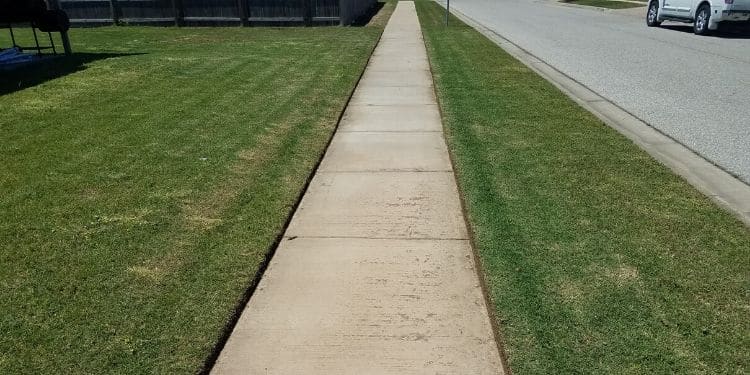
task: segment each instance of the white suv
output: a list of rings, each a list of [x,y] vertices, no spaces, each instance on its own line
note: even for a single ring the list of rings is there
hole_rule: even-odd
[[[660,25],[662,21],[668,20],[682,22],[692,22],[695,34],[706,35],[724,25],[744,26],[750,28],[750,0],[651,0],[646,17],[647,25],[652,27]]]

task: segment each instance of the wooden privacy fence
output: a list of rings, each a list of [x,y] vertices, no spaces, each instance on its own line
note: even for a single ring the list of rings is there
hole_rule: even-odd
[[[190,25],[195,24],[241,24],[245,26],[256,24],[309,24],[320,23],[349,25],[365,14],[376,4],[377,0],[56,0],[60,7],[67,12],[73,24],[109,24],[113,23]]]

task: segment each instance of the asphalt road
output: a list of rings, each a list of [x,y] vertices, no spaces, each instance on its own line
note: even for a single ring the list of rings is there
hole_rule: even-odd
[[[546,0],[451,0],[451,6],[568,75],[746,182],[750,184],[750,36],[734,35],[703,37],[693,35],[688,25],[673,23],[664,28],[648,28],[642,15],[646,9],[615,11],[573,7]]]

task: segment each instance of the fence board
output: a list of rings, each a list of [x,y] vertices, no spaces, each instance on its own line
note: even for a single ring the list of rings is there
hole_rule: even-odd
[[[271,0],[248,0],[249,14],[251,18],[260,18],[271,19],[275,17],[296,17],[301,18],[305,16],[303,0],[287,0],[283,1]]]
[[[112,19],[109,0],[78,0],[72,1],[64,0],[60,0],[60,7],[67,12],[69,18],[74,19],[88,20],[103,19]]]
[[[339,0],[313,0],[314,5],[312,17],[317,18],[329,18],[333,17],[337,18],[340,16],[339,11]]]
[[[118,19],[124,22],[147,23],[152,22],[156,23],[173,22],[179,25],[185,22],[198,22],[202,24],[225,24],[229,22],[240,22],[244,25],[255,22],[260,23],[271,23],[275,22],[288,23],[337,22],[343,25],[351,24],[375,4],[376,0],[115,0],[112,8],[110,0],[59,0],[60,7],[67,12],[73,23],[110,23]]]
[[[120,19],[148,19],[152,18],[157,19],[174,18],[171,0],[116,0],[120,9]]]
[[[182,4],[184,8],[185,17],[198,17],[207,18],[211,17],[224,18],[240,18],[238,4],[238,0],[182,0]]]

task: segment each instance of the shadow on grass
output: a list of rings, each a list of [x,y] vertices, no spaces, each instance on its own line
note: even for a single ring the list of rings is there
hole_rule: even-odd
[[[744,30],[740,28],[735,28],[725,27],[713,32],[705,37],[714,37],[726,39],[750,39],[750,28]],[[671,24],[669,25],[662,25],[661,27],[665,29],[687,33],[694,33],[693,26],[688,24],[680,25]]]
[[[49,57],[29,64],[8,70],[0,70],[0,96],[8,94],[41,84],[54,79],[86,69],[85,65],[91,62],[99,60],[122,57],[126,56],[139,55],[138,53],[75,53],[69,56],[61,56]]]
[[[366,13],[362,15],[353,22],[351,26],[358,27],[366,26],[374,16],[378,14],[378,12],[385,6],[385,2],[381,1],[377,1],[370,9],[368,9]]]

